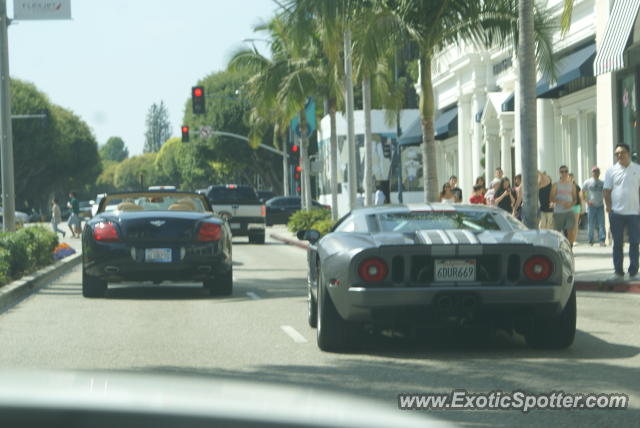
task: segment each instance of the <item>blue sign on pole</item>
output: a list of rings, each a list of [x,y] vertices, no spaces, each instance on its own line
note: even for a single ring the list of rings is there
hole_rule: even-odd
[[[316,128],[316,116],[315,111],[316,105],[314,100],[310,97],[305,105],[305,109],[307,126],[307,136],[310,136],[312,132],[314,132]],[[301,136],[299,125],[299,116],[297,115],[291,120],[291,127],[295,132],[297,136]]]

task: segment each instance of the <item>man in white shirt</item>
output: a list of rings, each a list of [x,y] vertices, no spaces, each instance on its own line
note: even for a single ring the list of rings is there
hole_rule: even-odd
[[[631,278],[635,278],[638,273],[639,261],[640,208],[640,165],[631,161],[630,147],[626,144],[618,144],[615,149],[615,154],[618,160],[616,164],[607,170],[605,175],[603,191],[605,205],[609,218],[613,240],[613,258],[615,273],[611,280],[620,280],[624,278],[623,260],[624,228],[627,227],[629,239],[629,255],[630,263],[628,272]]]
[[[374,201],[375,205],[382,205],[386,202],[384,201],[386,200],[385,195],[380,185],[378,185],[374,197]]]

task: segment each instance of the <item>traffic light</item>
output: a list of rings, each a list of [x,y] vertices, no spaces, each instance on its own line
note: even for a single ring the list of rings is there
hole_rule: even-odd
[[[294,183],[297,194],[301,194],[301,175],[302,169],[300,165],[296,163],[294,170]]]
[[[300,164],[299,163],[299,146],[295,145],[290,146],[289,157],[289,162],[294,165]]]
[[[382,142],[383,146],[383,156],[386,158],[391,158],[391,144],[390,140],[386,140]]]
[[[185,125],[184,124],[181,128],[182,136],[182,142],[189,142],[189,127]]]
[[[206,113],[205,95],[204,86],[196,86],[192,88],[192,108],[193,114],[197,115]]]

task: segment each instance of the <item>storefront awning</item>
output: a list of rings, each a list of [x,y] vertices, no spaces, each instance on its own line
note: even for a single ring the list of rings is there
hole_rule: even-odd
[[[444,111],[440,111],[436,113],[434,126],[436,139],[445,139],[455,135],[457,135],[457,105]],[[403,133],[399,140],[399,145],[413,145],[423,143],[421,118],[417,118]]]
[[[553,84],[547,79],[543,79],[537,84],[536,93],[537,97],[544,98],[553,98],[557,96],[558,90],[567,84],[577,79],[584,77],[589,77],[593,80],[593,66],[596,53],[596,48],[595,43],[591,43],[565,56],[558,61],[556,65],[557,81]]]
[[[624,52],[640,7],[640,0],[616,0],[613,5],[602,42],[600,44],[594,63],[594,74],[595,76],[620,69],[625,67],[624,60]]]

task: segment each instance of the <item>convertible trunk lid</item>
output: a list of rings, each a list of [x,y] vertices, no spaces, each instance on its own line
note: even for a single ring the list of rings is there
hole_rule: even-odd
[[[117,217],[116,221],[120,227],[121,238],[126,241],[133,242],[179,241],[184,242],[193,240],[196,232],[196,224],[206,218],[212,217],[210,213],[181,212],[121,212]]]

